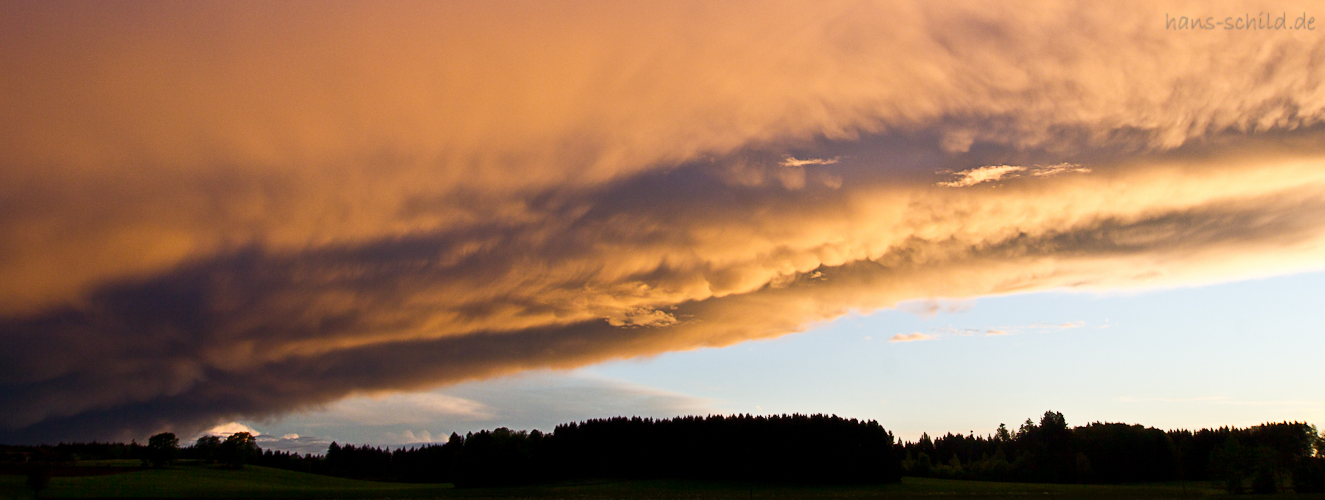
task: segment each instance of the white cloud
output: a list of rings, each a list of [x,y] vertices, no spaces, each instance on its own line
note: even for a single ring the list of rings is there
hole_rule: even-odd
[[[952,173],[957,178],[952,181],[935,183],[936,185],[946,187],[967,187],[986,182],[992,182],[1011,177],[1015,174],[1026,170],[1026,167],[1007,165],[1000,165],[996,166],[985,166]]]
[[[791,156],[787,156],[780,164],[784,166],[795,167],[810,165],[826,165],[838,163],[840,157],[836,157],[829,159],[809,159],[801,160]]]
[[[434,436],[428,430],[423,430],[416,433],[410,429],[407,429],[400,433],[386,432],[386,442],[390,444],[399,444],[404,445],[426,443],[434,443]],[[442,436],[442,441],[446,440],[445,436]]]
[[[1032,329],[1044,331],[1052,331],[1077,328],[1087,325],[1085,321],[1074,321],[1072,322],[1066,322],[1055,324],[1048,324],[1036,323],[1024,326],[1025,327],[1007,327],[1010,328],[1019,328]]]
[[[932,317],[940,313],[953,313],[964,312],[971,309],[974,305],[974,301],[966,300],[930,299],[923,299],[919,300],[905,301],[898,304],[897,309],[926,318]]]
[[[995,336],[1016,335],[1027,331],[1040,332],[1049,332],[1082,327],[1086,325],[1086,321],[1075,321],[1053,324],[1034,323],[1027,325],[1020,325],[1002,326],[990,328],[958,328],[950,326],[931,329],[928,334],[922,334],[918,332],[910,334],[897,334],[890,342],[900,342],[918,340],[928,340],[950,335],[961,336],[965,337],[980,334],[984,336]]]
[[[1225,405],[1254,406],[1325,407],[1325,400],[1239,400],[1226,396],[1213,396],[1178,398],[1169,397],[1123,396],[1115,399],[1120,402],[1133,403],[1153,402],[1174,403],[1207,403]]]
[[[254,436],[262,436],[261,432],[247,425],[237,422],[230,422],[215,426],[202,432],[200,435],[215,435],[224,437],[241,432],[247,432]]]
[[[948,171],[940,171],[939,174],[950,174],[956,177],[953,181],[939,182],[935,185],[946,187],[967,187],[987,182],[993,182],[1021,177],[1022,173],[1037,177],[1047,177],[1067,173],[1090,173],[1091,169],[1072,163],[1060,163],[1046,166],[1035,165],[1031,167],[1011,165],[992,165],[954,172]]]
[[[1092,170],[1078,164],[1068,163],[1061,163],[1042,167],[1038,166],[1029,171],[1031,175],[1039,177],[1044,177],[1056,175],[1064,173],[1090,173]]]
[[[306,454],[313,454],[317,455],[325,453],[331,441],[326,439],[312,436],[300,436],[296,434],[290,433],[277,438],[273,436],[258,436],[257,440],[260,447],[265,450],[273,450]]]
[[[1145,402],[1198,402],[1221,401],[1228,400],[1228,396],[1214,396],[1198,397],[1180,398],[1158,397],[1148,397],[1124,396],[1116,398],[1117,401],[1130,403]]]
[[[446,442],[450,434],[505,427],[514,429],[551,431],[558,424],[592,418],[632,415],[666,418],[681,415],[720,413],[725,411],[714,406],[714,401],[602,376],[586,371],[567,372],[537,372],[490,380],[465,383],[438,390],[409,394],[399,393],[375,398],[363,396],[348,399],[318,410],[292,415],[272,424],[267,428],[301,436],[297,441],[271,440],[276,449],[316,449],[312,440],[320,440],[322,448],[332,439],[342,443],[364,443],[386,446]]]
[[[351,424],[379,426],[387,425],[428,423],[440,418],[467,420],[481,420],[495,417],[492,408],[480,402],[436,392],[420,392],[416,393],[399,393],[382,396],[363,396],[346,399],[329,406],[324,410],[315,413],[311,423],[316,425]]]

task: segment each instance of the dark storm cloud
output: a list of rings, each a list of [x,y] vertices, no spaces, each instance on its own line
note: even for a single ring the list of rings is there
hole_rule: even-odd
[[[606,360],[711,346],[781,335],[852,310],[871,310],[918,297],[966,296],[1068,286],[1144,286],[1239,273],[1222,267],[1233,257],[1274,250],[1277,258],[1291,257],[1295,248],[1312,260],[1325,215],[1321,176],[1283,158],[1273,165],[1204,165],[1200,172],[1153,163],[1144,168],[1109,167],[1081,177],[1029,178],[965,193],[931,185],[899,187],[882,183],[804,187],[730,185],[704,163],[591,190],[545,194],[534,224],[484,227],[283,253],[249,249],[189,263],[153,277],[102,286],[77,305],[5,320],[0,326],[0,400],[8,441],[133,437],[168,427],[189,433],[229,419],[269,417],[364,393],[417,389],[534,369],[575,367]],[[1127,185],[1184,186],[1145,194]],[[868,244],[886,242],[877,254]]]
[[[0,200],[0,441],[132,437],[167,428],[186,433],[229,419],[272,416],[364,393],[411,390],[540,368],[559,368],[781,335],[853,311],[870,311],[908,300],[1048,289],[1171,286],[1318,268],[1325,187],[1320,127],[1325,111],[1325,40],[1298,32],[1176,33],[1162,29],[1166,8],[1220,12],[1247,5],[1041,3],[1016,5],[879,3],[591,5],[390,3],[167,3],[139,4],[6,2],[0,14]]]

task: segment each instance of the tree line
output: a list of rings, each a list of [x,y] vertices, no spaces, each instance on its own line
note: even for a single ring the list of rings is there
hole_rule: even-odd
[[[140,460],[143,467],[161,468],[172,464],[181,459],[193,460],[205,464],[213,464],[233,468],[241,468],[246,464],[255,464],[271,462],[278,457],[298,456],[283,452],[263,451],[257,444],[255,438],[248,432],[235,433],[223,439],[219,436],[209,435],[203,436],[190,446],[181,447],[175,434],[167,432],[153,435],[147,444],[106,442],[74,443],[61,443],[57,445],[25,446],[0,445],[0,464],[25,464],[56,466],[70,466],[81,460]],[[308,454],[300,460],[319,460],[320,456]]]
[[[1014,434],[1002,423],[994,434],[986,436],[947,434],[934,439],[926,434],[916,441],[897,445],[905,473],[912,476],[1001,481],[1070,483],[1112,483],[1191,480],[1219,482],[1232,493],[1282,491],[1290,485],[1300,493],[1325,491],[1325,442],[1314,426],[1301,422],[1268,423],[1247,428],[1222,427],[1213,429],[1166,431],[1150,427],[1117,423],[1094,423],[1070,428],[1061,412],[1048,411],[1037,423],[1028,418]]]
[[[664,419],[618,417],[563,424],[548,433],[501,428],[451,436],[446,443],[394,449],[333,442],[323,456],[261,449],[247,432],[226,437],[204,436],[184,448],[170,432],[152,436],[147,445],[115,443],[81,443],[34,447],[0,446],[3,462],[34,454],[41,460],[140,458],[145,466],[165,466],[180,458],[225,467],[242,467],[245,463],[349,478],[412,482],[449,482],[461,486],[493,486],[595,478],[652,479],[666,478],[811,483],[896,483],[903,475],[976,480],[1075,483],[1111,483],[1182,480],[1219,482],[1232,493],[1292,490],[1302,493],[1325,491],[1325,441],[1311,425],[1299,422],[1268,423],[1252,427],[1170,431],[1119,423],[1094,423],[1070,428],[1061,413],[1049,411],[1038,422],[1028,419],[1014,433],[1001,423],[994,435],[948,434],[933,439],[926,434],[914,442],[899,442],[878,423],[825,415],[727,416],[693,416]]]
[[[244,463],[351,478],[412,482],[450,482],[462,487],[508,485],[590,478],[652,479],[664,478],[806,483],[851,483],[874,484],[900,481],[902,469],[896,453],[894,436],[876,422],[821,415],[774,415],[692,416],[663,419],[618,417],[558,425],[551,433],[515,431],[506,428],[451,435],[448,442],[396,449],[332,443],[324,455],[262,451],[246,432],[224,439],[206,435],[190,446],[179,448],[177,437],[167,432],[152,437],[147,445],[110,443],[64,444],[48,448],[55,453],[73,454],[82,459],[121,458],[143,459],[145,465],[165,466],[178,457],[240,468]]]
[[[876,422],[822,415],[734,416],[699,416],[664,419],[618,417],[558,425],[551,433],[515,431],[505,428],[453,436],[445,443],[390,451],[380,448],[331,445],[322,464],[330,474],[348,477],[426,482],[452,482],[461,487],[518,484],[586,478],[617,478],[640,479],[670,478],[812,483],[887,483],[900,481],[901,467],[894,451],[894,436]]]

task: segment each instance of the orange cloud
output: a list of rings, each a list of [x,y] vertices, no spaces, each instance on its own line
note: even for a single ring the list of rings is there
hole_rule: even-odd
[[[369,391],[407,390],[537,368],[558,368],[780,335],[854,311],[870,311],[925,297],[969,297],[1043,289],[1175,286],[1318,268],[1325,211],[1320,122],[1325,113],[1325,68],[1313,57],[1325,41],[1288,32],[1256,32],[1257,39],[1164,31],[1166,10],[1246,11],[1246,4],[1137,4],[1125,9],[1051,3],[996,6],[969,4],[624,4],[250,3],[97,3],[0,5],[0,93],[0,306],[0,436],[78,435],[99,422],[129,432],[277,414]],[[994,189],[945,189],[997,180]],[[935,171],[959,172],[957,180],[936,179]]]
[[[897,334],[890,338],[889,342],[892,343],[920,341],[931,340],[936,337],[918,332],[914,332],[909,334]]]
[[[405,236],[465,226],[527,222],[538,215],[520,193],[582,188],[759,144],[856,137],[862,133],[932,128],[945,137],[1026,147],[1072,141],[1137,148],[1169,148],[1214,132],[1296,129],[1319,122],[1325,105],[1320,69],[1309,55],[1321,40],[1287,32],[1258,32],[1256,44],[1231,36],[1200,36],[1161,29],[1166,12],[1247,10],[1248,3],[1140,4],[1124,9],[1045,3],[1005,6],[835,3],[599,5],[389,3],[153,3],[139,9],[89,2],[54,4],[7,3],[1,23],[12,40],[0,49],[0,87],[11,104],[0,111],[0,185],[8,205],[0,221],[0,275],[0,307],[12,313],[75,301],[106,280],[146,276],[190,260],[254,245],[284,251]],[[776,174],[783,186],[800,187],[808,181],[795,170]]]

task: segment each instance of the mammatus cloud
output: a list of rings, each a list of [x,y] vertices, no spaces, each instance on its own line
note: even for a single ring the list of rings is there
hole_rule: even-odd
[[[535,369],[565,369],[613,359],[724,345],[797,331],[819,321],[926,297],[966,297],[1044,289],[1173,286],[1319,268],[1325,230],[1325,178],[1320,124],[1325,115],[1325,39],[1288,32],[1256,32],[1256,39],[1165,31],[1161,21],[1168,10],[1244,11],[1248,4],[1139,4],[1128,9],[1058,3],[999,5],[815,3],[806,5],[674,4],[655,5],[369,4],[162,3],[145,10],[101,3],[0,5],[0,88],[9,104],[0,112],[0,440],[108,439],[172,429],[184,433],[239,419],[258,419],[321,407],[355,395],[410,391]],[[932,171],[958,171],[957,186],[933,185]],[[1009,178],[996,189],[954,189]]]
[[[468,227],[527,223],[540,214],[535,194],[589,188],[733,151],[804,144],[822,138],[843,142],[873,133],[934,134],[968,143],[1057,150],[1173,148],[1214,134],[1293,130],[1319,123],[1325,104],[1316,54],[1321,40],[1288,32],[1259,32],[1254,44],[1232,36],[1199,36],[1163,30],[1164,13],[1179,10],[1256,10],[1248,3],[1149,4],[1127,9],[1055,2],[993,7],[951,3],[673,4],[627,8],[587,3],[538,10],[539,16],[513,5],[402,3],[391,6],[292,4],[287,9],[242,2],[158,3],[145,10],[93,3],[47,5],[9,2],[0,18],[12,39],[0,51],[7,102],[0,119],[1,185],[5,186],[0,268],[0,307],[15,314],[76,302],[106,281],[140,278],[247,247],[286,252],[336,245],[354,245]],[[774,176],[788,188],[814,184],[791,169]],[[1299,4],[1278,2],[1263,6],[1292,10]]]

